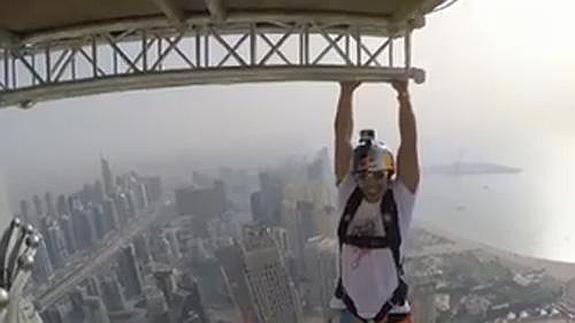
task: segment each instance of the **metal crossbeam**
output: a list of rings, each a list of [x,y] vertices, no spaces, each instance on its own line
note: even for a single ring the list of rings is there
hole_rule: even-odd
[[[292,21],[240,19],[234,22],[216,22],[205,20],[187,20],[183,27],[166,24],[144,25],[130,24],[122,28],[110,29],[92,28],[81,34],[75,32],[32,38],[26,42],[0,48],[0,107],[15,105],[26,107],[40,101],[117,91],[197,84],[287,81],[326,81],[341,80],[388,81],[399,78],[411,78],[423,83],[424,75],[422,70],[411,67],[411,54],[410,31],[403,30],[401,34],[386,32],[376,33],[373,25],[326,23],[301,19]],[[162,3],[172,3],[167,0],[156,0]]]

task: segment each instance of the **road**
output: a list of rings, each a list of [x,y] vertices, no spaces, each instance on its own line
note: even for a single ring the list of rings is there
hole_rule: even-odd
[[[57,278],[51,281],[49,285],[41,291],[35,300],[35,304],[41,309],[51,305],[64,295],[70,289],[74,287],[101,266],[107,264],[109,259],[113,257],[120,249],[127,244],[139,233],[149,228],[152,224],[166,222],[174,216],[175,212],[172,205],[161,204],[152,210],[144,211],[142,215],[136,218],[137,220],[131,223],[113,236],[95,251],[89,253],[81,254],[71,262],[71,267],[61,278]]]

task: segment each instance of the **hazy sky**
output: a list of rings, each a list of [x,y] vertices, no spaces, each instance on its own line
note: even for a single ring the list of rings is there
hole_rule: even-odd
[[[78,181],[95,176],[98,171],[98,157],[101,152],[110,158],[116,167],[150,167],[173,160],[190,163],[190,169],[216,164],[245,166],[267,164],[282,156],[313,152],[324,145],[332,146],[333,120],[338,90],[337,83],[280,83],[226,86],[203,86],[110,94],[41,103],[27,111],[12,108],[0,111],[0,172],[4,172],[7,190],[13,199],[27,186],[37,182],[37,190],[53,187],[67,179]],[[427,83],[412,86],[413,100],[419,123],[421,155],[424,165],[463,159],[499,162],[521,167],[529,167],[529,159],[534,153],[552,155],[575,162],[574,98],[575,46],[571,16],[575,9],[574,0],[527,1],[523,0],[461,0],[449,9],[429,17],[425,28],[416,32],[414,39],[414,64],[427,70]],[[370,126],[378,129],[379,135],[393,147],[397,145],[397,105],[390,87],[385,84],[370,84],[359,89],[355,100],[357,128]]]

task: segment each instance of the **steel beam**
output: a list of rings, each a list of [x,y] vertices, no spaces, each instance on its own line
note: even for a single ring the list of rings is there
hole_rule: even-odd
[[[237,16],[230,21],[215,23],[209,20],[202,23],[187,21],[184,29],[168,25],[155,25],[139,28],[135,24],[112,30],[92,29],[92,33],[57,39],[47,38],[16,46],[0,48],[0,107],[19,105],[26,108],[45,100],[128,90],[199,84],[221,84],[251,82],[360,80],[368,82],[383,82],[399,78],[411,78],[418,82],[424,82],[424,71],[411,66],[411,28],[406,28],[396,34],[390,34],[384,27],[380,33],[374,33],[374,26],[369,23],[365,24],[320,23],[313,20],[263,20],[241,21]],[[394,52],[401,52],[403,59],[394,59]],[[394,42],[398,45],[394,51],[392,46]]]
[[[113,92],[194,85],[264,82],[315,81],[354,80],[366,82],[388,82],[395,79],[410,79],[421,78],[424,71],[413,67],[407,71],[403,68],[365,68],[333,66],[315,67],[291,67],[274,67],[241,69],[229,68],[205,69],[194,71],[184,70],[156,73],[136,74],[108,77],[90,80],[38,86],[31,89],[10,91],[0,96],[0,106],[9,106],[24,103],[29,104],[43,101]]]

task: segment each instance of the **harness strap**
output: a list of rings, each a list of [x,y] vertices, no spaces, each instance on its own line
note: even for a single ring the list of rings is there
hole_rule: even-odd
[[[376,321],[383,319],[389,312],[394,305],[403,305],[407,296],[408,286],[402,279],[403,273],[403,269],[400,252],[400,248],[402,240],[399,225],[398,212],[392,189],[388,189],[382,199],[380,206],[380,211],[384,225],[385,237],[379,237],[351,236],[347,234],[349,226],[356,214],[363,200],[364,195],[360,188],[357,186],[350,196],[348,200],[338,226],[338,232],[340,255],[343,244],[352,245],[361,248],[379,249],[383,248],[387,248],[391,249],[398,277],[398,286],[394,292],[392,298],[383,305],[375,318]],[[341,279],[341,259],[339,261],[340,275],[335,293],[335,296],[343,301],[349,311],[356,317],[364,322],[368,322],[357,314],[357,310],[353,301],[346,292]]]

